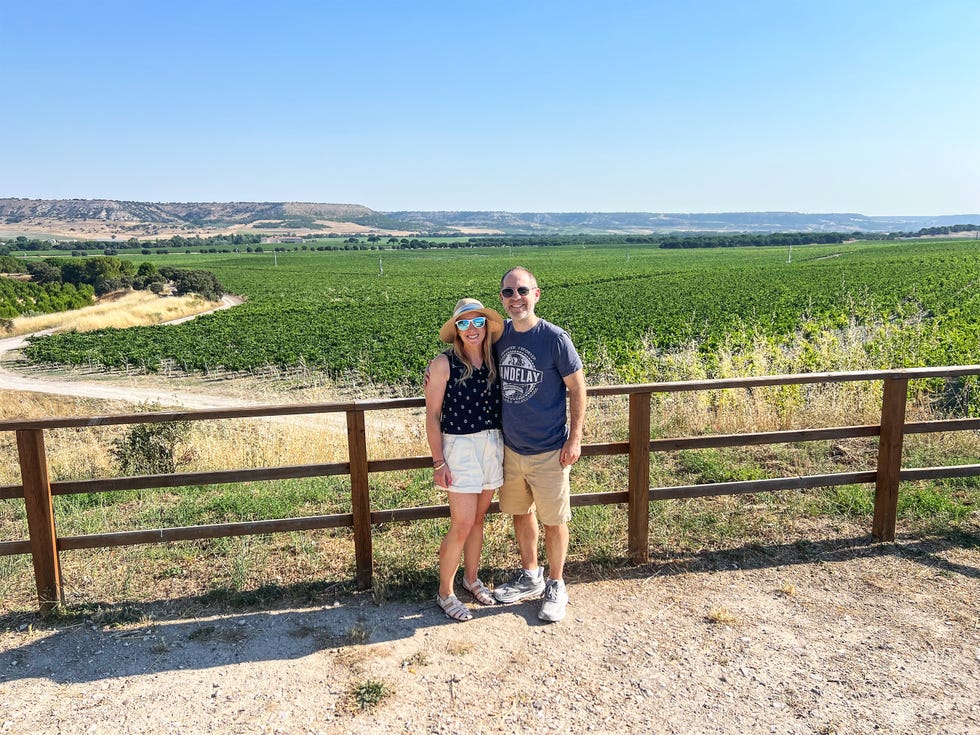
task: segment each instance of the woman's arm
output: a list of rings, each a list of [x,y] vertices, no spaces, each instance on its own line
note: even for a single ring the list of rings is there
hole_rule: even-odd
[[[450,377],[450,368],[448,359],[444,354],[440,354],[431,361],[426,372],[427,377],[424,390],[426,406],[426,420],[425,424],[427,441],[434,461],[434,481],[438,486],[446,488],[451,484],[451,473],[443,454],[440,421],[446,388]]]

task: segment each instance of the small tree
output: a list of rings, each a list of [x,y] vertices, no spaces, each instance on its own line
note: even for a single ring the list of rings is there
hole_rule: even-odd
[[[190,422],[179,422],[148,424],[138,424],[128,431],[125,437],[114,440],[110,453],[115,457],[123,474],[136,475],[169,474],[175,472],[178,466],[188,463],[193,455],[191,451],[182,449],[190,430]]]
[[[215,301],[220,301],[224,293],[224,288],[211,271],[197,270],[188,270],[172,268],[164,268],[159,271],[173,283],[175,294],[179,296],[187,294],[195,293],[208,300]]]
[[[30,274],[35,282],[40,284],[51,283],[60,283],[62,280],[62,273],[61,268],[54,264],[43,261],[32,261],[27,264],[27,270]]]

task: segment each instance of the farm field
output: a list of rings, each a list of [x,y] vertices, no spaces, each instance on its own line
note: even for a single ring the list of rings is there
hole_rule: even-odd
[[[459,296],[472,296],[499,307],[496,288],[500,275],[511,266],[524,265],[535,271],[544,292],[537,313],[567,328],[583,355],[589,376],[610,383],[721,375],[724,369],[802,371],[980,362],[980,249],[976,241],[927,241],[915,240],[783,248],[667,250],[647,245],[354,251],[132,256],[136,260],[213,271],[227,289],[248,299],[242,306],[179,325],[63,334],[35,339],[26,351],[31,361],[159,370],[163,365],[185,371],[248,371],[271,365],[286,369],[300,367],[372,382],[417,387],[427,360],[440,349],[435,333]],[[826,347],[846,334],[860,343],[859,354]],[[793,355],[786,364],[757,364],[760,351]]]

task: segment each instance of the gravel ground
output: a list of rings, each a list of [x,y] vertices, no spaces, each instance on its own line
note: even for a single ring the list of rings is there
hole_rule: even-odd
[[[569,615],[561,624],[540,624],[535,602],[476,609],[470,623],[449,622],[429,600],[376,604],[367,592],[313,608],[235,611],[188,618],[186,600],[144,606],[141,622],[107,628],[82,620],[50,626],[22,615],[0,618],[0,724],[1,733],[582,733],[902,733],[980,733],[980,621],[977,604],[980,554],[976,536],[960,535],[958,541],[913,539],[887,544],[830,535],[823,541],[712,552],[624,569],[605,579],[571,578]],[[384,692],[378,705],[358,708]]]

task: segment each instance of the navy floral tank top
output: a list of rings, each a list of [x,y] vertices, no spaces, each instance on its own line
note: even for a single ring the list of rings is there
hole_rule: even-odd
[[[472,375],[465,381],[460,380],[466,367],[451,349],[445,352],[450,364],[450,374],[443,403],[440,427],[443,434],[470,434],[482,431],[501,428],[501,382],[498,378],[487,391],[489,369],[487,365],[473,371]]]

